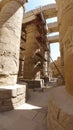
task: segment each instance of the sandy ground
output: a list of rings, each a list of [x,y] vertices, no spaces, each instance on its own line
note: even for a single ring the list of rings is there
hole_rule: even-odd
[[[20,106],[14,110],[8,112],[0,113],[0,130],[47,130],[47,126],[46,121],[48,106],[48,102],[50,99],[50,95],[52,90],[52,86],[51,88],[45,88],[43,92],[39,90],[40,91],[37,91],[29,90],[29,93],[30,97],[28,101],[26,101],[28,102]]]

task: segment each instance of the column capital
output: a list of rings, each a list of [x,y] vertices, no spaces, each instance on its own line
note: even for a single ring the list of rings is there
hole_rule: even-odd
[[[1,0],[0,3],[0,8],[2,8],[5,4],[9,2],[14,1],[18,2],[20,5],[24,7],[24,5],[27,1],[28,3],[28,0]]]
[[[27,0],[12,0],[10,1],[15,1],[19,3],[23,6],[24,4],[25,3],[29,1]]]

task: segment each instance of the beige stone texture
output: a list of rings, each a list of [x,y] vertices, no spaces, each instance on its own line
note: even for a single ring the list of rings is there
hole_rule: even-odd
[[[24,60],[24,54],[25,50],[26,38],[26,34],[27,33],[23,32],[23,25],[22,28],[21,36],[20,49],[20,59],[23,60]]]
[[[53,130],[72,130],[73,128],[73,97],[67,93],[64,86],[60,86],[62,87],[54,88],[51,94],[51,98],[49,102],[48,112],[47,117],[47,124],[49,124],[49,122],[52,129]],[[49,128],[47,129],[49,130]]]
[[[26,24],[26,40],[25,51],[24,56],[25,54],[24,69],[24,78],[27,79],[39,79],[40,76],[41,78],[41,72],[42,74],[41,70],[42,72],[44,58],[45,48],[44,49],[45,45],[47,49],[46,42],[46,40],[44,44],[43,42],[43,38],[45,38],[45,35],[42,34],[42,31],[44,27],[40,28],[38,25],[39,21],[38,17],[36,20],[35,18],[35,21],[30,22]]]
[[[33,12],[31,11],[30,10],[28,14],[28,11],[24,16],[23,22],[24,24],[34,20],[36,17],[36,15],[41,14],[41,10],[45,18],[46,19],[54,17],[58,16],[57,15],[57,7],[55,3],[52,4],[50,4],[43,6],[41,7],[43,8],[38,7],[38,8],[33,10]],[[34,15],[33,13],[34,11]]]
[[[65,77],[66,83],[66,88],[69,93],[73,94],[73,86],[72,88],[73,84],[73,59],[72,61],[73,55],[73,26],[69,26],[71,27],[68,27],[68,29],[65,35],[64,40],[64,58],[65,56],[64,60],[65,68],[64,67],[65,73],[65,75],[66,79]]]
[[[50,52],[49,51],[45,51],[44,56],[44,57],[46,61],[44,61],[43,70],[44,76],[49,77],[49,69],[50,57]],[[49,44],[48,46],[48,50],[50,48]]]
[[[34,23],[30,23],[32,24],[27,25],[26,29],[27,35],[26,39],[25,52],[25,56],[24,69],[24,78],[28,79],[32,79],[33,77],[33,69],[34,68],[33,59],[32,61],[34,53],[36,50],[36,48],[38,48],[36,37],[37,33],[37,29]]]
[[[0,84],[15,84],[17,80],[17,76],[19,65],[19,55],[20,39],[21,29],[23,14],[23,9],[18,2],[14,1],[11,1],[7,3],[2,7],[0,14]]]
[[[13,86],[8,85],[10,86],[7,86],[3,87],[5,86],[0,86],[0,112],[8,111],[14,109],[20,105],[26,102],[28,98],[28,95],[29,97],[27,90],[28,92],[27,84],[26,83],[24,84],[18,84],[20,85],[17,84]]]
[[[73,95],[73,86],[72,88],[73,84],[73,67],[72,67],[73,65],[72,60],[73,62],[72,58],[73,60],[73,50],[72,52],[73,48],[72,36],[73,30],[72,32],[73,24],[73,16],[72,18],[73,12],[73,1],[71,0],[65,0],[67,1],[59,0],[55,0],[57,1],[58,9],[58,14],[59,24],[60,40],[61,44],[63,47],[62,51],[63,50],[64,57],[63,55],[64,63],[64,70],[65,74],[66,88],[69,93]]]

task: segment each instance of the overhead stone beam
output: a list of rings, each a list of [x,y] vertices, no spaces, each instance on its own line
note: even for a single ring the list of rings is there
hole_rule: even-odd
[[[49,4],[45,6],[44,5],[42,10],[45,18],[45,19],[52,18],[52,17],[56,17],[57,15],[57,8],[56,4]]]
[[[59,35],[54,35],[56,36],[49,36],[48,39],[49,43],[52,43],[59,42]]]
[[[45,6],[43,6],[41,7],[28,12],[24,14],[23,24],[24,23],[26,23],[31,21],[35,19],[37,14],[42,12],[45,18],[46,19],[57,16],[57,13],[56,4],[49,4]]]
[[[47,24],[48,29],[47,32],[49,33],[58,32],[59,30],[58,26],[58,22],[53,22],[55,23],[51,23]]]

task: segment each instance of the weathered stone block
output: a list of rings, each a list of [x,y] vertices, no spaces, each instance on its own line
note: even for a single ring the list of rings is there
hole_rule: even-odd
[[[50,116],[55,120],[58,120],[58,117],[59,109],[56,105],[53,100],[49,102],[49,112]]]
[[[28,92],[27,86],[28,88],[27,84],[23,85],[22,85],[18,84],[20,85],[8,86],[0,86],[0,111],[6,111],[11,110],[15,108],[23,103],[25,103],[26,100],[27,102],[28,96],[29,95]]]
[[[50,122],[49,122],[51,126],[52,130],[65,130],[65,128],[61,126],[58,122],[51,117],[50,118]]]
[[[53,89],[52,93],[51,93],[53,97],[51,99],[49,103],[47,118],[47,121],[48,127],[50,123],[50,125],[52,129],[53,130],[73,130],[73,97],[68,94],[63,86],[56,88]],[[47,129],[49,130],[49,128]]]

